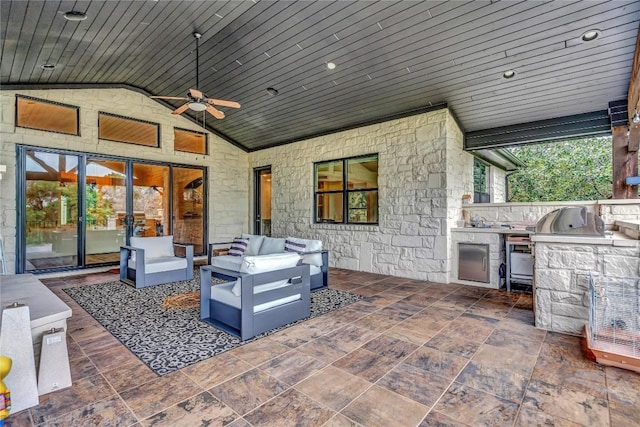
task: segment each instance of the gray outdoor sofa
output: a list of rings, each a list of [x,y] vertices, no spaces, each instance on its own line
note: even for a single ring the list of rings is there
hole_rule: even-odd
[[[200,319],[233,335],[240,337],[243,341],[270,330],[310,316],[310,265],[300,263],[301,257],[297,254],[272,254],[267,260],[265,256],[245,257],[240,271],[234,271],[214,266],[201,266],[200,307]],[[221,279],[226,283],[212,284],[212,278]]]
[[[310,285],[311,291],[326,289],[328,286],[329,255],[327,250],[322,250],[322,242],[318,240],[304,239],[291,237],[281,238],[276,238],[259,235],[242,234],[241,238],[247,240],[247,246],[245,252],[240,256],[225,255],[213,256],[214,252],[214,247],[227,246],[232,242],[224,243],[209,243],[208,264],[228,270],[239,271],[240,267],[245,256],[267,256],[280,253],[288,253],[284,246],[288,244],[297,245],[295,250],[302,256],[302,263],[310,265]]]

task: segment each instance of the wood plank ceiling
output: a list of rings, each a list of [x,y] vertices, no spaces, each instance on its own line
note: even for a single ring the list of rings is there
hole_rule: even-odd
[[[151,95],[182,96],[196,84],[194,31],[200,32],[200,89],[211,97],[241,102],[240,110],[221,107],[227,115],[222,121],[206,116],[206,126],[249,152],[445,103],[454,111],[466,132],[606,109],[609,101],[626,99],[640,17],[640,1],[453,1],[79,1],[1,1],[0,6],[1,61],[0,83],[5,88],[87,85],[128,85]],[[63,13],[74,10],[87,13],[87,20],[75,22],[64,19]],[[581,35],[592,28],[601,31],[598,39],[583,43]],[[507,80],[501,77],[505,70],[516,70],[515,77]],[[280,92],[276,97],[266,92],[269,86]],[[327,70],[326,62],[335,62],[335,70]],[[44,64],[56,65],[53,70],[41,69]],[[169,108],[181,105],[181,101],[170,101]],[[201,121],[201,113],[187,112]],[[135,111],[123,113],[135,117]]]

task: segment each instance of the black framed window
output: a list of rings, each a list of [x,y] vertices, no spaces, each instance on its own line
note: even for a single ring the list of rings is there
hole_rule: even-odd
[[[160,124],[143,120],[126,117],[104,112],[98,112],[98,121],[99,139],[132,144],[160,148]]]
[[[314,163],[315,175],[315,222],[322,223],[373,224],[378,224],[378,154],[369,155]]]
[[[198,154],[208,154],[208,137],[207,133],[174,127],[174,150]]]
[[[23,95],[16,95],[16,126],[19,127],[72,135],[80,135],[79,124],[79,107],[31,97]]]
[[[476,158],[474,161],[473,177],[474,187],[474,203],[490,203],[489,182],[489,175],[490,167],[487,163],[483,162]]]

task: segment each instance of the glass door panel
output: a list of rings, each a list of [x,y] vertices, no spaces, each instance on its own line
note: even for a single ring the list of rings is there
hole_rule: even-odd
[[[132,236],[140,236],[145,237],[170,235],[169,218],[170,209],[169,186],[169,166],[133,163],[133,223]]]
[[[126,244],[126,164],[122,161],[103,159],[99,159],[88,157],[86,163],[85,210],[85,264],[90,265],[95,264],[119,262],[119,248]]]
[[[271,167],[256,169],[255,172],[255,181],[256,185],[255,204],[255,228],[254,233],[271,237]]]
[[[25,227],[26,246],[25,269],[27,271],[78,266],[78,170],[79,156],[31,150],[25,150],[25,165],[25,218],[26,222]]]
[[[194,254],[201,254],[205,253],[204,241],[204,213],[205,199],[204,172],[202,169],[179,167],[173,167],[173,208],[174,214],[173,229],[174,241],[194,245]]]

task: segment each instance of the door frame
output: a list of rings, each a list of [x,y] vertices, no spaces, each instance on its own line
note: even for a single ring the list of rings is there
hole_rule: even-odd
[[[126,189],[126,205],[127,217],[133,217],[133,167],[134,163],[143,164],[151,164],[169,167],[169,190],[173,195],[173,168],[176,167],[202,170],[204,186],[203,194],[204,200],[208,200],[208,166],[182,164],[175,162],[164,162],[128,157],[45,147],[34,146],[26,144],[16,144],[16,240],[15,273],[26,273],[26,267],[26,186],[26,152],[30,150],[78,157],[78,195],[77,230],[78,234],[77,251],[78,261],[77,265],[45,269],[36,269],[27,271],[31,273],[39,273],[78,270],[116,264],[118,263],[91,264],[87,267],[85,258],[86,238],[85,220],[86,200],[86,158],[98,158],[124,162],[126,173],[125,183]],[[203,208],[203,243],[204,253],[195,255],[205,255],[208,244],[208,203],[204,203]],[[169,226],[172,234],[174,226],[174,207],[171,198],[169,208],[171,212]],[[133,229],[132,225],[127,224],[126,231],[126,244],[129,244]]]
[[[261,225],[261,204],[262,200],[261,187],[261,181],[260,179],[261,175],[264,171],[268,171],[271,175],[271,165],[266,165],[268,166],[263,166],[254,168],[254,202],[253,225],[253,234],[262,234]]]

